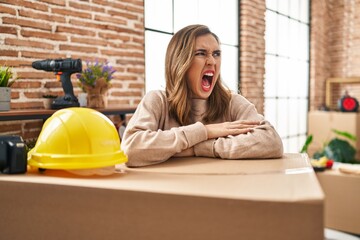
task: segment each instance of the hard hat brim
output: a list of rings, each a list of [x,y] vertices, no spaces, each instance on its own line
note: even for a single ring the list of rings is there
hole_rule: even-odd
[[[127,162],[127,157],[121,150],[115,153],[90,154],[85,155],[83,154],[72,155],[64,154],[53,154],[33,153],[31,150],[28,154],[28,164],[31,166],[46,169],[82,169],[99,168],[108,166],[112,166],[123,163]],[[86,159],[86,161],[83,160]]]

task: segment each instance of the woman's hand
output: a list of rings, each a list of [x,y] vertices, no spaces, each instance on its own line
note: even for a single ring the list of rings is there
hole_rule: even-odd
[[[260,121],[253,121],[238,120],[231,122],[227,122],[215,124],[211,124],[205,125],[206,129],[207,129],[208,139],[212,139],[220,137],[225,137],[231,135],[236,136],[234,135],[245,134],[254,130],[254,127],[256,127],[260,125]]]

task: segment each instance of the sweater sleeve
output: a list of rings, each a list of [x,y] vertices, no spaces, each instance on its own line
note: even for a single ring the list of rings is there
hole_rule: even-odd
[[[269,122],[265,120],[263,116],[257,113],[254,105],[240,95],[233,95],[230,107],[230,113],[228,119],[225,121],[246,120],[260,121],[261,123],[259,126],[255,127],[254,131],[246,134],[242,134],[234,136],[221,137],[217,139],[207,140],[195,145],[194,150],[196,156],[219,157],[225,159],[240,159],[263,158],[277,158],[282,156],[283,152],[283,147],[281,139],[275,129]]]
[[[139,167],[159,163],[165,161],[175,154],[194,146],[194,145],[207,139],[207,134],[205,126],[199,122],[186,126],[177,127],[173,127],[169,129],[164,129],[165,122],[169,122],[166,98],[158,90],[147,93],[138,106],[137,109],[127,125],[121,147],[128,156],[127,166],[134,167]]]

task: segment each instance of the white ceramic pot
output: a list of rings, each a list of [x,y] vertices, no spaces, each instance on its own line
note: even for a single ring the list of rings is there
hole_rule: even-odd
[[[0,111],[8,111],[10,110],[11,92],[11,88],[9,87],[0,87]]]

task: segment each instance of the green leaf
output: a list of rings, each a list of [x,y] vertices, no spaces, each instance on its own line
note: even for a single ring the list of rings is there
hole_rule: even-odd
[[[324,151],[318,151],[314,153],[313,158],[315,159],[319,159],[324,156],[325,156],[325,155]]]
[[[12,72],[10,68],[8,67],[0,67],[0,87],[10,87],[14,80],[9,82],[9,79],[11,79],[13,75],[12,76]]]
[[[347,141],[336,138],[330,141],[328,145],[324,148],[324,155],[326,156],[330,159],[332,159],[337,162],[348,163],[353,163],[355,160],[356,149],[351,145]]]
[[[301,150],[300,153],[306,153],[308,149],[308,147],[311,143],[313,139],[313,135],[309,135],[306,140],[306,141]]]
[[[356,139],[357,139],[355,135],[350,134],[349,132],[336,130],[337,129],[332,129],[332,131],[336,134],[340,136],[342,136],[350,140],[356,141]]]

